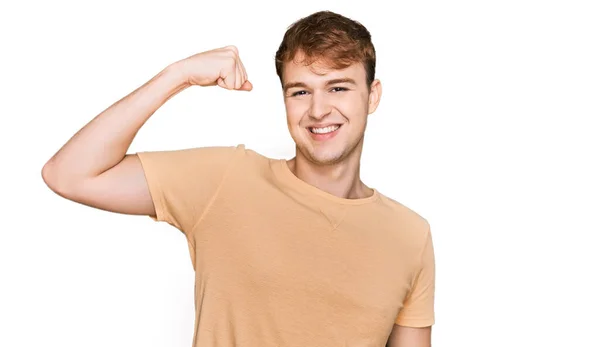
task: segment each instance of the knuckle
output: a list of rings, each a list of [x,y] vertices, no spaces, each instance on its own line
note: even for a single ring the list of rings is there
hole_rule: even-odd
[[[232,54],[237,55],[238,53],[238,48],[234,45],[231,45],[227,46],[227,48]]]

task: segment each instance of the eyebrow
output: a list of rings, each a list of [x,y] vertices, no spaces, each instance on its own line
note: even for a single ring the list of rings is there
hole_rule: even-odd
[[[332,79],[327,81],[325,85],[328,86],[335,84],[346,83],[353,84],[357,85],[356,84],[355,80],[351,78],[339,78],[335,79]],[[284,85],[284,92],[291,88],[292,88],[300,87],[307,88],[306,84],[302,82],[289,82]]]

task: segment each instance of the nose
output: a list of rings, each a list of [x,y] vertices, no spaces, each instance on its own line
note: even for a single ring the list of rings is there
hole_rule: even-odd
[[[311,98],[311,102],[309,112],[309,116],[314,119],[319,120],[325,117],[331,113],[332,106],[326,96],[318,92],[314,92]]]

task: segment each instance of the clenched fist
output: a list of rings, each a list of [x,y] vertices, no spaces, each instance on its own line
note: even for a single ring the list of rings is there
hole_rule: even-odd
[[[248,91],[252,90],[252,84],[247,78],[247,74],[244,65],[240,59],[238,49],[234,46],[228,46],[193,55],[178,62],[182,72],[187,79],[188,85],[209,86],[217,85],[228,90],[243,90]]]

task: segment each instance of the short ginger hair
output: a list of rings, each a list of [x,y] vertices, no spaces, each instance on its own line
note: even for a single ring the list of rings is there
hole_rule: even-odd
[[[355,63],[362,63],[366,73],[366,82],[369,89],[375,77],[376,55],[370,32],[359,22],[330,11],[319,11],[298,20],[289,26],[275,55],[276,73],[283,84],[283,65],[295,59],[298,53],[302,54],[302,63],[309,65],[317,61],[330,68],[337,69],[345,68]]]

